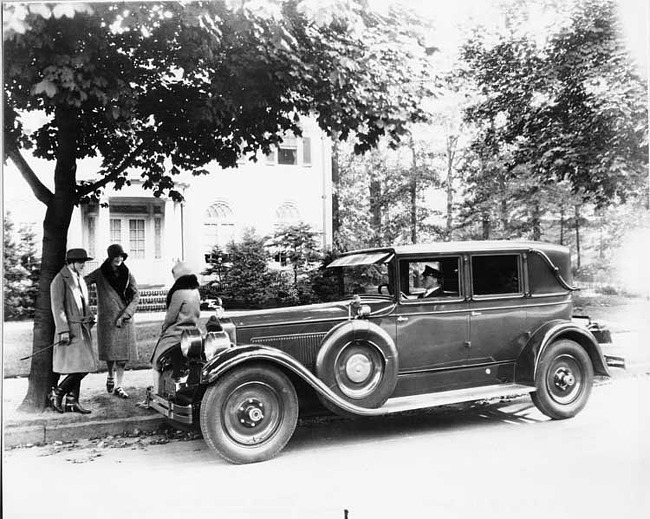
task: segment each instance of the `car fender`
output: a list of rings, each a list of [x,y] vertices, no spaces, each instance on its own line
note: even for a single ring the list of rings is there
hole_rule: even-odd
[[[325,398],[333,405],[349,413],[362,416],[376,416],[384,413],[378,409],[373,409],[356,406],[341,398],[328,387],[310,371],[293,357],[278,349],[258,344],[246,344],[230,348],[220,353],[202,367],[200,385],[210,385],[227,372],[238,366],[251,362],[266,362],[278,366],[285,371],[291,372],[302,379],[320,395]]]
[[[596,375],[608,377],[610,376],[602,351],[594,335],[587,329],[570,321],[554,320],[544,324],[533,333],[522,351],[516,363],[515,378],[518,384],[534,385],[536,373],[540,359],[546,348],[557,339],[570,339],[581,345],[589,355]]]

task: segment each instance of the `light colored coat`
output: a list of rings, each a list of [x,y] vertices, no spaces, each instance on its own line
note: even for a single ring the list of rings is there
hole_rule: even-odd
[[[127,306],[120,296],[111,285],[99,268],[84,277],[88,285],[95,284],[97,292],[98,322],[97,335],[99,360],[106,361],[127,361],[137,359],[135,326],[133,318],[139,301],[139,293],[135,279],[129,270],[128,283],[133,291],[133,298]],[[128,321],[124,321],[121,328],[114,325],[120,316],[128,317]]]
[[[53,349],[53,372],[61,374],[96,372],[97,367],[97,360],[92,345],[91,324],[90,320],[92,316],[88,304],[88,291],[84,281],[81,277],[78,284],[73,273],[66,265],[55,277],[50,286],[51,306],[55,324],[55,342],[59,340],[60,334],[68,331],[70,335],[70,342],[66,345],[55,345]]]
[[[160,356],[166,351],[180,343],[181,334],[184,330],[198,327],[200,316],[200,297],[198,289],[178,289],[172,295],[171,300],[162,326],[161,335],[152,354],[151,363],[155,367]]]

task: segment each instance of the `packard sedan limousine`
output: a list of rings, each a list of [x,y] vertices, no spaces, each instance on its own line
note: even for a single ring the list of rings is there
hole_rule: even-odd
[[[158,360],[159,383],[148,391],[148,405],[178,423],[199,425],[206,443],[225,459],[236,464],[268,460],[280,452],[294,432],[300,413],[331,412],[342,415],[374,416],[455,403],[529,393],[540,412],[556,420],[575,416],[587,403],[595,376],[608,377],[608,366],[598,341],[606,342],[607,332],[588,319],[573,319],[571,266],[568,248],[541,242],[488,241],[484,242],[451,242],[370,249],[343,254],[328,266],[327,275],[336,301],[311,305],[255,311],[211,319],[204,334],[199,330],[187,330],[179,346],[182,356],[171,352]]]

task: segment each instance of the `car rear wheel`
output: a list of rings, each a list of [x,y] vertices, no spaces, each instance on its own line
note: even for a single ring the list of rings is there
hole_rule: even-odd
[[[200,415],[200,424],[204,439],[208,445],[226,460],[237,464],[250,463],[268,460],[278,454],[290,439],[295,429],[298,417],[298,400],[295,389],[285,374],[275,367],[255,364],[234,369],[207,389],[201,404]]]
[[[543,354],[538,365],[535,378],[537,390],[531,396],[534,403],[541,412],[553,419],[563,419],[573,417],[584,408],[590,395],[593,383],[593,367],[588,354],[580,345],[573,341],[565,339],[561,339],[551,344]]]

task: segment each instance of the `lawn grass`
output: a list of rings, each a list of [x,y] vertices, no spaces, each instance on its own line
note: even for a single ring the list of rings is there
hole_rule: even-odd
[[[32,353],[33,327],[32,323],[5,323],[3,330],[3,351],[4,377],[28,376],[30,369],[30,359],[22,361],[19,359]],[[149,321],[140,323],[136,322],[136,335],[138,358],[129,362],[126,369],[135,369],[150,368],[149,360],[155,345],[159,337],[163,316],[161,315],[160,321]],[[98,371],[106,371],[105,362],[100,362],[98,367]],[[94,337],[93,344],[96,352],[97,346],[96,333],[92,333]],[[206,318],[201,318],[200,325],[204,330]]]

